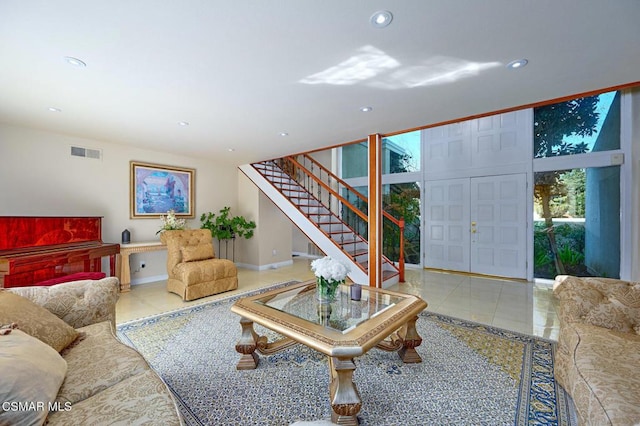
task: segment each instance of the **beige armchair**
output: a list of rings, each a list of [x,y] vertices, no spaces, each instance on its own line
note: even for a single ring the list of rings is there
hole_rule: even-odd
[[[234,263],[229,260],[215,258],[215,254],[210,231],[206,229],[198,229],[196,230],[180,230],[164,231],[161,236],[161,240],[167,245],[167,269],[168,275],[167,290],[179,295],[186,301],[192,300],[238,288],[237,269]]]

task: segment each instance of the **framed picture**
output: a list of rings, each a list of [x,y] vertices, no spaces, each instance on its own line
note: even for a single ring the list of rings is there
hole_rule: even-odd
[[[130,218],[157,218],[165,214],[172,209],[177,217],[191,218],[195,216],[194,194],[195,178],[195,170],[192,169],[130,161]]]

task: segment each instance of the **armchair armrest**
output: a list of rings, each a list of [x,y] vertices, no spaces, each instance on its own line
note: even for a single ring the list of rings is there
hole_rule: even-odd
[[[27,298],[33,302],[47,309],[73,327],[77,328],[109,320],[115,328],[115,308],[119,295],[119,280],[113,276],[99,280],[84,280],[59,284],[48,287],[39,286],[12,288],[7,290]]]

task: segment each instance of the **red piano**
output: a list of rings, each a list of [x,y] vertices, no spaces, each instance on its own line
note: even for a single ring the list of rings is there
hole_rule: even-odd
[[[119,252],[120,244],[102,243],[102,217],[46,217],[0,216],[0,287],[18,287],[36,285],[48,285],[73,279],[94,278],[105,275],[101,273],[101,259],[105,256],[110,256],[110,275],[115,276],[115,257]]]

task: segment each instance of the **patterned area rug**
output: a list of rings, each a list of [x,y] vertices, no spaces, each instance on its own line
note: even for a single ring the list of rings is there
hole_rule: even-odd
[[[364,403],[358,417],[361,425],[522,425],[529,424],[574,425],[569,399],[553,378],[554,342],[434,314],[423,311],[417,322],[417,328],[424,341],[417,350],[424,362],[417,364],[403,364],[396,353],[373,349],[357,359],[354,380]],[[235,367],[239,357],[234,347],[240,335],[239,317],[230,311],[230,306],[243,294],[119,325],[117,334],[123,341],[139,350],[170,387],[178,401],[187,425],[287,425],[299,420],[330,419],[328,394],[329,377],[326,356],[299,344],[273,356],[262,356],[257,370],[237,371]],[[277,334],[256,325],[256,333],[274,338]]]

